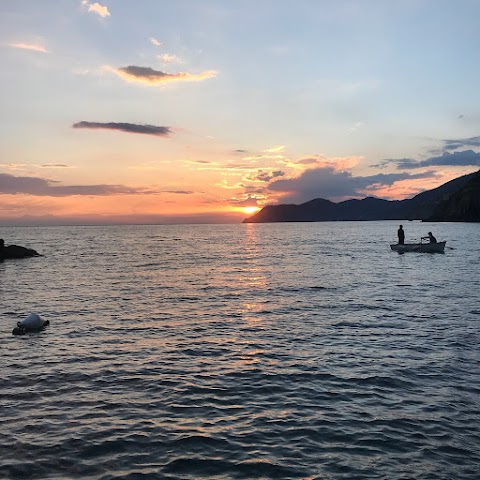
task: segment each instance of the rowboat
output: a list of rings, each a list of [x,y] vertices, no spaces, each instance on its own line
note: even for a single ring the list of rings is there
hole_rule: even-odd
[[[447,241],[441,241],[443,242],[431,243],[412,243],[400,245],[401,244],[390,244],[391,249],[400,253],[411,252],[417,252],[440,253],[444,253],[445,246]]]

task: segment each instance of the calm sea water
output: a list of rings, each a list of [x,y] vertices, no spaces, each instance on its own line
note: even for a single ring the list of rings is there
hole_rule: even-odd
[[[389,479],[480,479],[480,225],[405,223],[406,238],[413,241],[431,229],[439,240],[448,240],[445,254],[395,253],[388,247],[396,238],[397,222],[343,222],[335,223],[94,227],[0,228],[0,238],[35,249],[44,257],[0,262],[0,478],[17,479]],[[20,337],[11,335],[13,326],[33,311],[52,323],[44,332]]]

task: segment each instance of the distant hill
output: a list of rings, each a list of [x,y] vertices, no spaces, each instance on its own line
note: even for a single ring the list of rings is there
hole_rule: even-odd
[[[441,222],[447,214],[457,218],[462,218],[460,208],[464,209],[471,218],[476,218],[480,215],[479,204],[479,193],[480,171],[475,173],[460,177],[432,190],[423,192],[410,199],[398,201],[393,201],[372,197],[367,197],[361,200],[353,199],[337,203],[324,199],[315,199],[299,205],[293,204],[268,205],[252,216],[245,219],[242,223],[301,222],[336,221],[396,220],[424,220],[434,218]],[[455,221],[480,221],[480,220],[457,220]],[[459,196],[454,198],[454,194]]]
[[[450,195],[449,197],[438,205],[429,219],[431,221],[473,222],[480,222],[480,170],[471,176],[466,184],[458,190]]]

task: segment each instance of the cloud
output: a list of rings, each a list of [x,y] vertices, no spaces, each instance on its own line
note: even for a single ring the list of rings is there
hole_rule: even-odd
[[[110,16],[110,14],[107,7],[103,6],[98,3],[89,3],[88,0],[82,0],[82,4],[88,7],[88,12],[91,12],[97,14],[103,18]]]
[[[241,207],[247,207],[258,206],[258,199],[255,195],[248,194],[243,198],[238,198],[234,197],[229,200],[229,203],[236,206]]]
[[[362,157],[334,157],[328,158],[322,155],[311,155],[311,156],[303,158],[293,163],[296,165],[315,165],[319,168],[324,167],[330,167],[337,171],[349,170],[357,165],[361,161]]]
[[[266,189],[262,187],[253,186],[249,185],[243,185],[244,191],[245,193],[252,194],[250,195],[256,194],[257,198],[266,198]]]
[[[433,166],[480,166],[480,153],[475,152],[472,150],[465,150],[452,153],[446,152],[439,156],[436,156],[420,161],[408,158],[392,160],[387,160],[382,163],[381,166],[391,163],[394,163],[398,169],[412,169],[423,168]]]
[[[313,157],[307,157],[309,158],[304,158],[297,161],[296,163],[301,165],[305,165],[318,164],[319,162],[317,158]]]
[[[285,146],[284,145],[281,145],[277,146],[263,150],[263,152],[270,153],[277,153],[282,152],[285,150]]]
[[[19,164],[9,163],[10,164],[4,163],[5,164],[0,163],[0,168],[16,171],[14,170],[22,170],[26,169],[29,165],[24,163],[17,163]]]
[[[68,165],[66,164],[62,164],[48,163],[50,164],[45,164],[39,165],[43,168],[72,168]]]
[[[33,167],[38,168],[74,168],[69,165],[65,164],[54,163],[38,164],[12,164],[14,163],[6,164],[0,164],[0,168],[13,171],[22,171],[29,170]]]
[[[275,178],[284,176],[285,172],[280,170],[272,171],[269,172],[261,170],[258,170],[258,172],[256,175],[252,175],[248,177],[248,180],[255,181],[268,182]]]
[[[157,136],[168,136],[171,132],[170,127],[147,125],[142,125],[127,123],[120,123],[110,122],[106,123],[96,122],[82,121],[72,125],[72,128],[95,129],[99,129],[116,130],[124,132]]]
[[[285,160],[286,156],[279,154],[275,155],[269,154],[265,154],[267,155],[256,155],[244,157],[243,160],[247,161],[251,161],[270,160]]]
[[[19,49],[29,50],[41,53],[48,53],[48,52],[43,46],[38,44],[20,43],[13,43],[8,46]]]
[[[150,40],[151,43],[156,46],[160,46],[163,44],[160,41],[153,37],[151,37]]]
[[[177,64],[183,63],[181,59],[175,55],[171,55],[167,53],[164,54],[160,56],[160,58],[165,64],[172,63],[179,63]]]
[[[480,136],[475,136],[477,137],[472,137],[464,139],[450,139],[444,140],[445,150],[455,150],[460,148],[469,147],[480,147]]]
[[[167,193],[185,195],[190,195],[195,193],[194,191],[180,190],[164,190],[166,191],[162,191],[162,193]]]
[[[370,176],[360,177],[361,176],[354,177],[350,172],[344,171],[338,171],[329,166],[319,168],[306,170],[299,177],[290,179],[281,179],[273,182],[267,187],[272,191],[286,193],[288,194],[282,198],[282,202],[300,203],[317,198],[335,199],[345,197],[363,197],[365,189],[372,187],[389,186],[396,182],[409,179],[426,178],[430,178],[434,177],[434,172],[426,172],[413,175],[406,173],[379,174]]]
[[[102,184],[98,185],[59,185],[59,182],[44,178],[39,177],[21,176],[16,176],[9,174],[0,173],[0,194],[6,194],[10,195],[23,194],[38,196],[63,197],[78,195],[81,196],[99,196],[122,195],[153,194],[157,194],[161,192],[142,188],[137,188],[120,185],[106,185]]]
[[[216,77],[216,72],[212,71],[206,71],[199,74],[180,73],[172,74],[155,70],[149,67],[131,66],[118,68],[106,67],[107,69],[121,78],[129,82],[140,83],[153,86],[176,82],[192,82],[201,81]]]

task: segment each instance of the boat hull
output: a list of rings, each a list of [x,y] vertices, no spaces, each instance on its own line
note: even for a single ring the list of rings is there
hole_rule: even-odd
[[[430,243],[404,244],[403,245],[395,244],[390,245],[391,249],[400,253],[411,252],[416,252],[439,253],[444,253],[445,246],[447,241],[442,241],[444,242]]]

